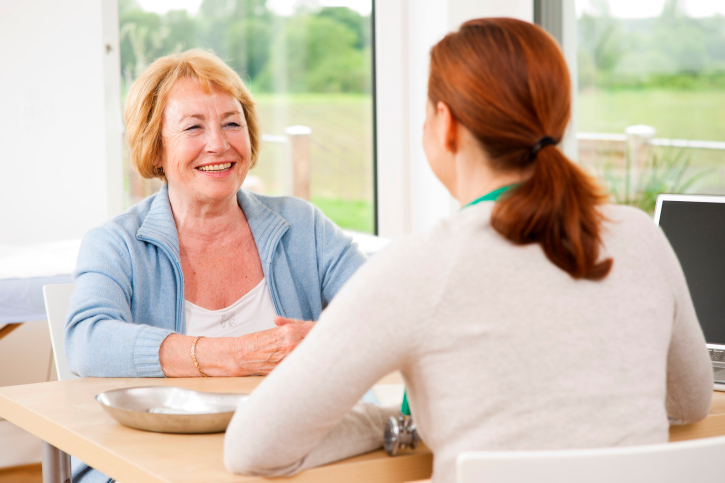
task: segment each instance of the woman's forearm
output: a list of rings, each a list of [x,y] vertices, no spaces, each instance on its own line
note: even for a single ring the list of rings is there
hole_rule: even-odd
[[[298,451],[297,441],[290,440],[285,430],[286,426],[279,426],[273,423],[269,425],[272,431],[266,429],[269,419],[257,418],[257,424],[249,425],[236,415],[225,439],[225,466],[231,471],[248,475],[269,477],[294,475],[302,470],[330,463],[378,449],[382,447],[385,424],[390,417],[399,414],[399,407],[379,407],[365,403],[359,403],[325,434],[313,448],[308,451]],[[269,441],[271,446],[277,444],[294,446],[291,451],[257,451],[255,445],[259,444],[266,447]],[[304,412],[297,408],[299,418],[305,418]],[[254,445],[249,445],[248,441],[255,441]]]
[[[239,355],[239,338],[225,337],[221,338],[201,338],[196,342],[195,354],[199,369],[209,376],[242,376],[247,374],[239,373],[236,359]],[[196,337],[177,334],[171,334],[162,343],[159,350],[159,360],[164,374],[168,377],[192,377],[203,376],[195,366],[191,356],[191,349]]]
[[[200,369],[195,368],[191,355],[191,349],[196,337],[177,334],[170,334],[162,343],[159,350],[159,359],[162,370],[167,377],[194,377],[201,376],[200,370],[208,376],[233,377],[268,374],[297,347],[314,325],[311,321],[288,324],[239,337],[201,338],[196,343],[195,356]]]

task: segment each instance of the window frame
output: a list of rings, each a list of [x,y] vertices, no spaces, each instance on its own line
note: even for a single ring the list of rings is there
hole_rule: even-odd
[[[425,114],[429,49],[447,33],[457,29],[463,21],[474,18],[506,16],[533,22],[533,0],[510,0],[504,3],[497,0],[374,0],[376,114],[376,187],[377,233],[381,236],[395,238],[410,233],[427,231],[440,221],[458,210],[458,204],[431,172],[421,146],[421,132]]]

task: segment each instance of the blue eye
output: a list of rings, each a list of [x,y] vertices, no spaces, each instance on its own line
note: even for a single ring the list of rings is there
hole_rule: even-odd
[[[192,126],[188,127],[190,128],[185,129],[185,131],[188,131],[200,128],[202,126],[198,125],[194,125]]]
[[[233,127],[241,127],[241,125],[239,123],[235,122],[229,122],[231,123],[227,123],[226,126]]]

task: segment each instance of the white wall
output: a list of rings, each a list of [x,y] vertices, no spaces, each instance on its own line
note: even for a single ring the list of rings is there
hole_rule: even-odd
[[[533,0],[510,0],[505,2],[498,0],[376,0],[376,61],[378,193],[379,235],[394,238],[408,233],[425,231],[459,207],[429,169],[421,145],[422,126],[424,121],[430,48],[448,32],[457,29],[464,20],[482,17],[505,16],[533,21]]]
[[[121,118],[118,37],[118,9],[116,0],[0,0],[0,157],[0,244],[19,244],[81,237],[88,229],[123,210],[123,178],[121,151],[122,122]]]

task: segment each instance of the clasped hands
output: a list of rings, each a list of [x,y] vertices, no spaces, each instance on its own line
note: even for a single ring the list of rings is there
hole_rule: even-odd
[[[200,338],[196,345],[195,354],[201,370],[209,376],[226,377],[257,375],[267,375],[296,348],[314,326],[314,322],[296,320],[277,316],[274,320],[276,327],[238,337]],[[162,370],[169,377],[195,377],[201,375],[193,364],[190,355],[190,349],[195,337],[178,334],[171,334],[162,343],[159,352],[159,358]]]
[[[288,356],[307,335],[314,325],[314,322],[303,321],[276,316],[274,322],[278,327],[250,334],[239,338],[241,345],[238,355],[238,360],[241,368],[246,371],[251,371],[250,375],[265,375],[272,371],[282,360]]]

